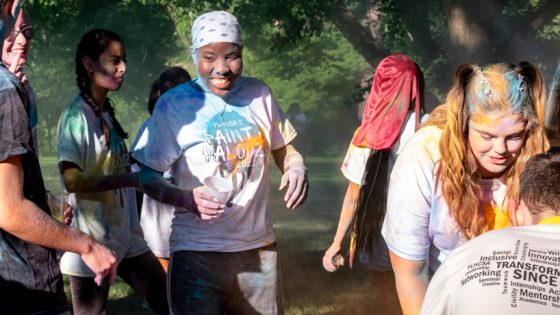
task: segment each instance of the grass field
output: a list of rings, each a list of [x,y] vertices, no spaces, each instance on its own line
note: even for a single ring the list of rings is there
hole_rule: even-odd
[[[279,183],[280,173],[274,169],[272,174],[271,207],[274,219],[274,226],[280,250],[280,262],[287,314],[293,315],[308,314],[381,314],[371,300],[371,284],[366,270],[359,268],[352,270],[345,267],[334,273],[329,273],[323,270],[321,260],[325,249],[329,246],[335,231],[341,204],[347,183],[340,174],[339,167],[341,159],[314,157],[307,159],[311,188],[308,200],[302,207],[294,211],[286,209],[282,200],[282,194],[276,190]],[[119,281],[111,288],[108,314],[151,314],[151,312],[143,308],[131,289],[123,281]],[[50,157],[40,157],[47,188],[53,191],[60,191],[60,183],[55,159]]]

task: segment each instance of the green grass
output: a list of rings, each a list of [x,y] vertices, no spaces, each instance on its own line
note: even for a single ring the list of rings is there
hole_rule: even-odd
[[[286,314],[292,315],[307,314],[380,314],[371,299],[371,286],[367,270],[359,267],[351,271],[346,267],[334,273],[324,271],[321,264],[321,258],[333,237],[337,225],[340,208],[347,183],[339,171],[341,158],[312,157],[306,159],[309,168],[310,194],[306,203],[300,208],[294,211],[286,209],[283,200],[283,193],[278,191],[280,173],[274,168],[271,178],[271,208],[280,251],[280,263],[285,299]],[[111,289],[108,314],[153,314],[144,308],[130,287],[119,279]],[[47,188],[60,191],[60,182],[55,159],[50,157],[40,157]]]

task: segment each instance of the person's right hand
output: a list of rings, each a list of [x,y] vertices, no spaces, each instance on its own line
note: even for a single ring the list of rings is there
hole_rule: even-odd
[[[65,225],[69,225],[72,223],[73,217],[73,207],[66,203],[63,213],[63,221]]]
[[[202,220],[211,221],[219,218],[222,213],[223,213],[226,206],[225,204],[221,204],[218,199],[210,194],[205,192],[201,186],[193,189],[193,202],[196,209],[199,215]]]
[[[117,267],[117,258],[115,252],[104,246],[94,241],[90,249],[87,253],[82,254],[81,257],[85,263],[96,275],[94,280],[98,286],[101,286],[105,277],[107,277],[109,285],[111,285],[115,282]]]
[[[340,254],[341,246],[338,244],[333,243],[327,250],[324,255],[322,260],[324,269],[327,271],[332,272],[336,271],[338,268],[344,265],[344,258],[341,257],[340,264],[341,265],[336,265],[333,263],[333,259],[335,256]]]

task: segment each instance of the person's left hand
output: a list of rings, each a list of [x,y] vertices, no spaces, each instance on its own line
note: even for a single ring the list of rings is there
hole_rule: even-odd
[[[303,165],[300,165],[291,167],[283,174],[280,185],[279,190],[283,190],[287,188],[284,198],[287,208],[294,209],[301,205],[306,200],[308,192],[309,186],[307,176],[307,171]]]

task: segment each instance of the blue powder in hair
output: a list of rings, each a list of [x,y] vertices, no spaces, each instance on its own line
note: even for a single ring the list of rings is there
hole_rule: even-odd
[[[510,71],[504,75],[509,84],[509,101],[511,105],[513,112],[517,113],[522,112],[527,100],[527,89],[525,81],[521,75],[514,71]]]

